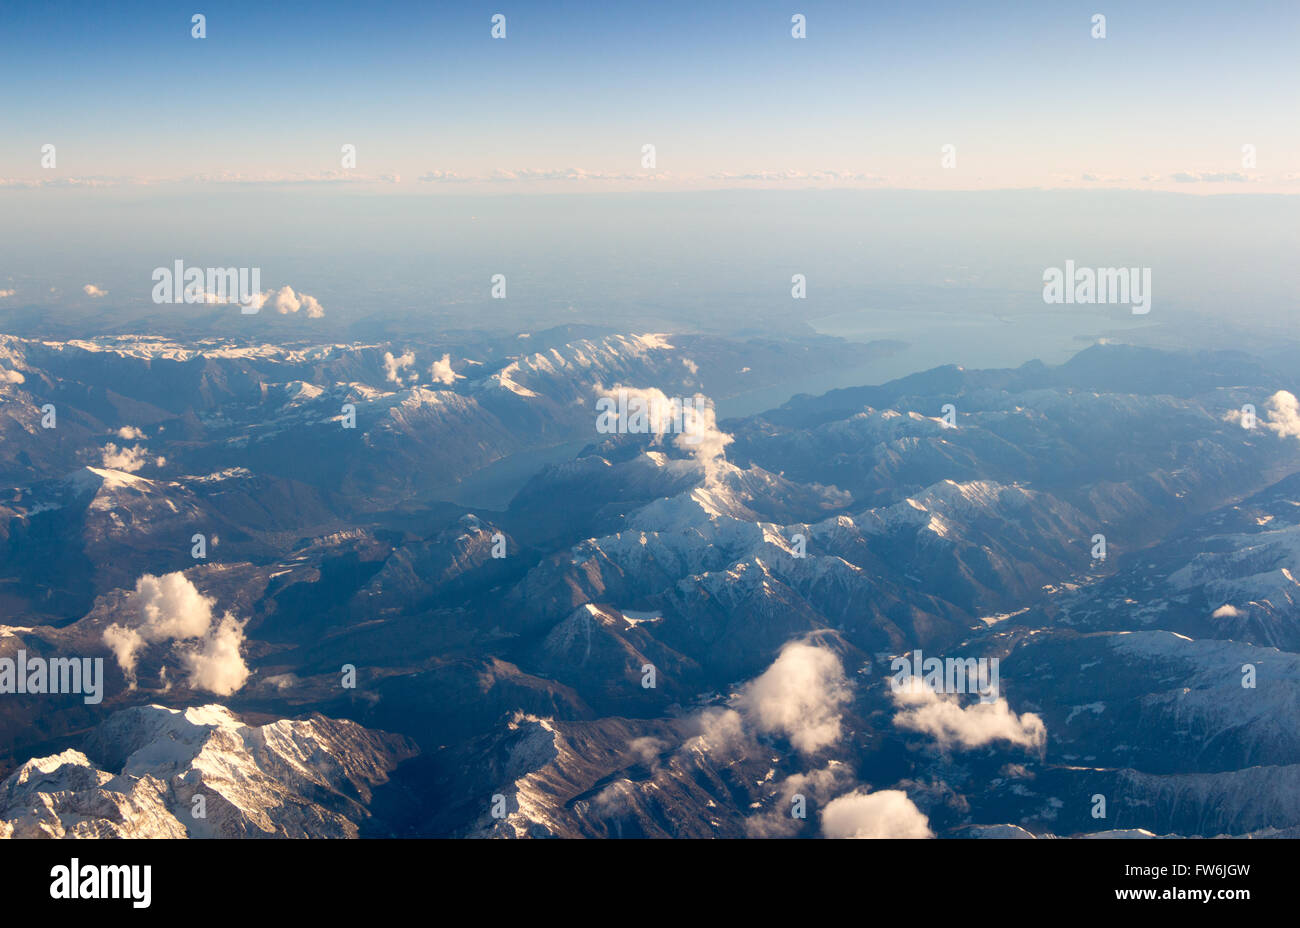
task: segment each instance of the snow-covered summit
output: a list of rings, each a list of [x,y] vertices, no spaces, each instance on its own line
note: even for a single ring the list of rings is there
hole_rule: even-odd
[[[245,724],[224,705],[208,705],[179,710],[152,704],[120,711],[91,732],[81,750],[71,749],[24,763],[0,785],[0,837],[290,837],[313,836],[355,837],[373,791],[402,760],[417,753],[413,744],[403,737],[368,730],[352,722],[315,715],[305,720],[282,720],[259,726]]]

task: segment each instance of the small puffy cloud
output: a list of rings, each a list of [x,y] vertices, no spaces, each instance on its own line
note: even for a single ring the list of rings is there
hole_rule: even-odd
[[[1004,696],[991,703],[981,702],[963,707],[956,695],[939,693],[924,684],[922,679],[913,677],[892,691],[892,698],[899,711],[892,721],[897,728],[923,733],[934,738],[940,748],[966,750],[1002,741],[1041,753],[1046,747],[1046,728],[1040,716],[1027,712],[1017,717]]]
[[[739,713],[734,710],[715,707],[707,707],[696,714],[692,720],[695,727],[695,734],[683,744],[683,749],[722,756],[736,753],[748,743],[750,739],[744,728],[744,721]]]
[[[142,440],[145,436],[142,430],[133,426],[123,426],[117,430],[117,436],[122,439],[127,440]]]
[[[205,290],[196,295],[195,302],[206,304],[223,304],[236,303],[240,302],[237,296],[233,298],[220,294]],[[252,296],[247,305],[251,306],[253,301],[259,298],[261,294]]]
[[[191,688],[204,690],[222,696],[228,696],[243,687],[250,673],[240,653],[244,640],[244,625],[228,613],[215,628],[203,638],[198,649],[184,654],[183,661],[189,673],[188,682]]]
[[[881,790],[874,793],[859,789],[830,801],[821,812],[822,832],[826,838],[845,839],[896,838],[921,839],[933,837],[927,817],[911,800],[905,792],[898,790]]]
[[[115,623],[107,627],[103,633],[102,640],[113,654],[118,665],[126,677],[130,687],[134,689],[136,685],[136,670],[138,653],[147,643],[142,634],[133,628]]]
[[[166,460],[165,456],[158,456],[151,458],[147,448],[137,444],[129,448],[110,442],[105,444],[101,452],[102,467],[134,474],[152,462],[157,467],[165,466]]]
[[[1288,391],[1278,391],[1267,401],[1268,421],[1262,423],[1264,427],[1274,432],[1281,437],[1291,437],[1300,438],[1300,403],[1295,395]]]
[[[733,437],[718,428],[715,407],[703,397],[696,397],[698,405],[693,408],[687,406],[685,433],[675,439],[676,446],[690,449],[695,458],[702,466],[709,483],[715,483],[726,469],[725,448],[734,441]]]
[[[840,739],[842,725],[841,710],[852,696],[839,657],[828,649],[800,642],[791,642],[782,649],[775,662],[762,674],[747,684],[733,701],[733,705],[762,732],[783,734],[799,752],[807,754],[815,753]]]
[[[107,295],[108,291],[104,290],[93,284],[87,284],[82,287],[84,293],[88,296],[94,298],[102,297]]]
[[[132,601],[138,612],[140,627],[148,640],[153,641],[169,638],[192,638],[205,634],[211,624],[214,599],[203,595],[182,572],[174,572],[160,577],[144,574],[138,579]]]
[[[251,310],[259,310],[268,305],[280,314],[295,314],[301,311],[309,318],[322,318],[325,312],[316,298],[301,292],[296,293],[292,288],[286,285],[277,290],[268,290],[255,295],[244,305]]]
[[[127,600],[135,610],[137,622],[133,625],[112,624],[104,631],[103,640],[114,654],[119,665],[133,687],[138,653],[146,644],[177,638],[194,638],[207,634],[211,624],[214,600],[201,594],[189,579],[179,571],[159,577],[147,573],[138,579],[134,593]]]
[[[729,466],[725,459],[725,447],[734,441],[733,437],[718,428],[715,409],[709,398],[701,394],[688,398],[670,398],[657,388],[631,388],[619,384],[607,389],[597,385],[598,410],[608,404],[609,408],[601,415],[624,420],[616,427],[611,426],[610,431],[627,432],[640,432],[639,419],[643,416],[646,432],[655,436],[656,443],[666,434],[674,433],[673,446],[690,453],[703,470],[708,484],[716,484]],[[627,410],[627,415],[615,414],[615,410]],[[637,426],[631,420],[638,420]]]
[[[1230,604],[1224,604],[1212,612],[1212,618],[1236,618],[1244,615],[1243,611]]]
[[[682,746],[684,751],[706,753],[719,757],[747,753],[755,748],[754,735],[759,732],[785,736],[800,753],[813,754],[840,739],[842,728],[841,710],[852,697],[839,657],[830,650],[801,642],[789,642],[766,671],[743,686],[727,707],[712,706],[702,709],[690,718],[695,730]]]
[[[25,376],[20,372],[16,370],[9,370],[0,368],[0,383],[24,384],[25,380]]]
[[[456,374],[452,368],[449,354],[444,354],[442,358],[434,362],[429,371],[431,378],[434,383],[438,383],[446,385],[452,385],[457,378],[463,376]]]
[[[601,818],[617,818],[626,814],[635,807],[639,786],[626,779],[613,781],[589,800],[591,810]]]
[[[670,747],[668,743],[660,739],[650,736],[641,736],[629,742],[628,749],[642,764],[653,769],[658,768],[659,756]]]
[[[419,377],[418,372],[414,371],[415,357],[413,351],[408,351],[400,356],[395,356],[390,352],[385,352],[383,362],[386,379],[400,386],[404,386],[406,382],[406,376],[403,372],[411,368],[411,375],[410,382],[414,383]]]
[[[2,289],[0,292],[0,299],[4,299],[12,296],[17,292],[13,289]]]
[[[250,673],[240,653],[244,640],[244,625],[229,614],[213,625],[215,599],[203,595],[182,572],[174,572],[160,577],[148,574],[142,575],[127,602],[135,611],[134,624],[111,624],[103,632],[103,641],[113,654],[132,688],[136,686],[136,670],[139,652],[147,645],[170,641],[197,641],[182,651],[181,661],[189,673],[188,685],[226,697],[243,686]]]

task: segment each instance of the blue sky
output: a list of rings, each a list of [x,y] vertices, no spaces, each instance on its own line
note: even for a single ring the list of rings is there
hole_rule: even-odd
[[[7,4],[0,10],[0,80],[5,88],[0,184],[33,184],[258,181],[354,182],[408,194],[481,190],[600,190],[834,186],[957,189],[1116,187],[1214,192],[1300,192],[1300,54],[1300,5],[1293,3],[1078,3],[663,3],[649,4],[197,3]],[[791,39],[791,14],[807,16],[807,39]],[[207,16],[207,39],[191,38],[190,15]],[[506,15],[507,39],[492,40],[490,16]],[[41,145],[56,144],[57,166],[41,168]],[[1107,15],[1105,39],[1090,36],[1096,11]],[[343,144],[358,148],[355,169],[340,165]],[[641,167],[642,145],[655,145],[655,169]],[[956,167],[941,166],[942,145],[955,145]],[[1255,168],[1242,161],[1246,144],[1256,146]]]
[[[792,272],[817,281],[804,315],[906,306],[1041,311],[1041,271],[1068,258],[1101,266],[1154,266],[1160,318],[1183,310],[1278,322],[1295,303],[1296,193],[1300,192],[1300,3],[1164,3],[1047,2],[743,3],[212,3],[0,4],[0,310],[47,309],[153,312],[151,271],[179,259],[203,267],[262,267],[268,287],[290,286],[320,299],[332,325],[360,315],[441,312],[449,325],[485,325],[485,280],[509,272],[512,314],[496,323],[683,324],[703,316],[745,326],[757,306],[785,315]],[[492,14],[506,15],[507,39],[491,38]],[[806,15],[807,39],[791,38],[792,14]],[[192,13],[205,14],[207,38],[191,38]],[[1106,38],[1091,37],[1096,12],[1106,15]],[[356,167],[342,165],[342,146],[356,145]],[[55,167],[41,166],[43,145],[55,145]],[[655,145],[655,167],[642,167],[643,145]],[[955,146],[955,167],[942,166],[943,145]]]

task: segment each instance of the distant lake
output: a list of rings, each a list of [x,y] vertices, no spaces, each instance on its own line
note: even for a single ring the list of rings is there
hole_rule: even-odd
[[[548,466],[573,459],[590,441],[584,440],[565,443],[540,449],[533,449],[501,459],[476,471],[454,486],[435,495],[438,499],[473,508],[504,512],[513,497],[532,477]]]
[[[855,342],[896,341],[906,345],[859,367],[823,370],[803,378],[757,390],[718,402],[720,418],[752,415],[780,405],[799,392],[817,395],[837,388],[881,384],[907,375],[945,365],[954,364],[973,369],[1015,368],[1035,358],[1050,366],[1059,365],[1104,336],[1123,342],[1126,333],[1158,325],[1144,316],[1113,314],[1090,307],[1079,307],[1071,312],[1045,311],[1002,315],[985,312],[964,313],[914,310],[868,309],[839,312],[807,321],[819,334],[834,336]]]

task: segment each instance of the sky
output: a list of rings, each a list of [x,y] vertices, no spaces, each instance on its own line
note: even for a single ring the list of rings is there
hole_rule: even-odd
[[[1197,193],[1300,192],[1300,3],[1078,2],[734,3],[216,3],[7,3],[0,7],[0,187],[267,184],[359,184],[389,193],[545,192],[837,187],[954,190],[1123,188]],[[205,15],[206,38],[192,37],[194,12]],[[491,37],[493,14],[505,16],[505,39]],[[794,14],[805,16],[806,38],[792,38]],[[1096,13],[1105,15],[1105,38],[1094,38]],[[344,145],[356,146],[355,167],[344,165]],[[45,145],[54,145],[54,167],[41,164]]]

